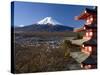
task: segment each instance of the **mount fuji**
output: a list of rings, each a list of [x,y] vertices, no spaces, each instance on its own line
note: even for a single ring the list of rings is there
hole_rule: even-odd
[[[23,32],[27,31],[38,32],[45,32],[43,31],[50,32],[60,32],[69,31],[73,31],[74,28],[69,26],[65,26],[61,23],[57,21],[51,17],[47,17],[39,21],[34,24],[25,26],[25,25],[19,27],[15,27],[15,31],[25,31]]]
[[[41,25],[42,24],[43,25],[44,24],[57,25],[62,25],[62,24],[51,17],[47,17],[43,19],[36,23]]]

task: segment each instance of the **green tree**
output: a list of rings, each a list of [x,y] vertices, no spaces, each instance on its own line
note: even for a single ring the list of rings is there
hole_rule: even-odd
[[[83,37],[79,32],[77,35],[77,39],[82,39]]]

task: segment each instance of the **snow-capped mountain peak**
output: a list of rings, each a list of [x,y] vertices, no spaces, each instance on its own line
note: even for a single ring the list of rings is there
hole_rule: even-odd
[[[62,25],[62,24],[55,20],[51,17],[47,17],[43,19],[36,23],[39,24],[45,24],[58,25]]]
[[[26,25],[22,25],[22,24],[17,27],[24,27]]]

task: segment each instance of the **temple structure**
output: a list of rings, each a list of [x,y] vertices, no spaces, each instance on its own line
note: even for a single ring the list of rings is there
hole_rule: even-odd
[[[92,69],[97,68],[97,7],[96,7],[92,9],[87,8],[78,16],[75,17],[76,20],[84,20],[85,21],[85,25],[84,23],[83,27],[82,27],[76,31],[79,32],[83,31],[85,34],[83,35],[83,39],[86,39],[88,41],[83,42],[81,48],[81,52],[82,52],[89,56],[88,58],[81,62],[81,67],[85,69]]]

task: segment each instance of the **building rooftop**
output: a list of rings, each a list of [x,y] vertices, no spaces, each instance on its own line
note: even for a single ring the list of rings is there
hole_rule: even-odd
[[[85,20],[88,16],[92,15],[97,14],[97,7],[96,7],[93,9],[86,8],[80,15],[75,17],[76,20],[80,20],[81,19]]]

